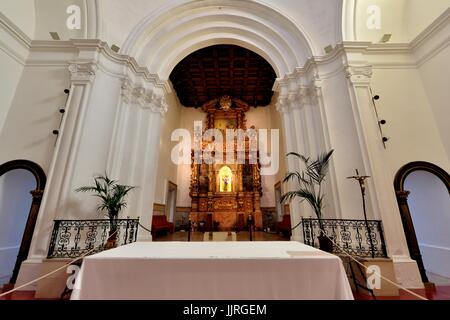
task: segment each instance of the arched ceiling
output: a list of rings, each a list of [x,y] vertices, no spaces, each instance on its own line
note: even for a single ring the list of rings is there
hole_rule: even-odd
[[[174,69],[170,75],[170,79],[182,105],[189,107],[200,107],[207,102],[225,95],[240,99],[252,106],[266,106],[270,104],[273,93],[272,89],[276,78],[275,72],[269,63],[259,55],[247,49],[232,45],[215,45],[198,50],[182,60]]]

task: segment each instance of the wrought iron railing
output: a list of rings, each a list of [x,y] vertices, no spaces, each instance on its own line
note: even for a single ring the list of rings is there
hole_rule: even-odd
[[[111,225],[109,220],[55,220],[48,255],[48,259],[63,258],[76,258],[88,253],[93,254],[104,250],[108,239],[110,235],[109,233]],[[139,219],[116,219],[117,230],[115,234],[117,246],[128,244],[136,241]]]
[[[324,230],[327,236],[332,239],[335,244],[333,247],[333,253],[342,253],[343,250],[351,255],[361,257],[369,257],[386,258],[387,254],[383,230],[381,221],[375,220],[368,220],[367,223],[363,220],[335,219],[321,219]],[[315,247],[319,247],[318,237],[320,234],[319,220],[311,218],[303,218],[302,221],[304,240],[305,244]],[[371,239],[369,236],[368,228],[370,231]]]

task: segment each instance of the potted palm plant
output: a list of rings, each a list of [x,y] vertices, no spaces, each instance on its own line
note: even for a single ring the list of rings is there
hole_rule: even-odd
[[[76,190],[78,192],[91,192],[95,196],[101,199],[101,202],[97,208],[98,211],[102,212],[106,211],[106,213],[110,223],[109,237],[106,245],[106,249],[115,248],[117,241],[117,221],[120,211],[127,206],[125,199],[126,195],[132,190],[136,188],[135,187],[118,184],[118,182],[109,178],[106,172],[104,176],[94,176],[94,186],[89,186],[81,187]]]
[[[331,253],[333,249],[333,243],[325,234],[322,218],[322,213],[324,206],[324,201],[323,184],[327,175],[329,167],[329,163],[334,150],[320,155],[313,161],[309,158],[297,153],[290,153],[286,156],[294,156],[300,160],[305,168],[301,170],[287,173],[283,181],[285,183],[291,180],[295,181],[297,184],[297,190],[291,191],[288,192],[281,197],[281,204],[285,201],[290,201],[295,198],[299,198],[303,201],[307,201],[313,209],[317,217],[320,230],[319,241],[320,249]]]

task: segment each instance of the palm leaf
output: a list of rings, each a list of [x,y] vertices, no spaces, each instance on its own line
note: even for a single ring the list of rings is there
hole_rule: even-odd
[[[304,201],[308,202],[315,212],[321,226],[322,211],[324,206],[324,196],[322,193],[322,184],[324,181],[328,172],[330,162],[334,149],[329,152],[320,154],[315,160],[311,161],[310,158],[294,152],[289,153],[287,156],[294,156],[301,160],[301,161],[304,166],[304,170],[287,173],[283,181],[285,183],[296,179],[298,183],[297,190],[286,192],[288,193],[282,195],[280,202],[291,201],[296,198],[300,199],[301,202]]]
[[[307,158],[304,156],[298,153],[294,152],[291,152],[286,155],[288,156],[294,156],[301,159],[304,163],[308,163],[310,160],[311,159]]]
[[[135,187],[123,185],[118,184],[117,181],[112,179],[108,177],[107,173],[103,176],[94,176],[94,186],[81,187],[75,190],[78,192],[89,192],[94,194],[92,195],[98,197],[101,201],[97,208],[98,211],[107,211],[108,216],[112,220],[116,219],[119,214],[121,210],[127,206],[127,204],[124,200],[128,193],[134,189]]]

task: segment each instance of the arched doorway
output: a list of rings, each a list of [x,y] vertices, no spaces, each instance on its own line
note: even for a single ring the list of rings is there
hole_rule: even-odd
[[[446,171],[435,165],[427,162],[413,162],[406,165],[399,170],[395,178],[394,183],[403,226],[409,249],[411,258],[417,262],[423,283],[428,283],[429,281],[425,265],[432,267],[431,263],[424,264],[424,258],[422,255],[421,247],[430,246],[423,241],[431,240],[430,234],[438,232],[436,229],[430,233],[428,229],[435,225],[439,228],[444,227],[448,228],[448,224],[443,223],[443,220],[446,216],[450,221],[450,208],[447,208],[441,212],[445,216],[440,216],[439,222],[433,216],[436,210],[433,210],[433,206],[444,201],[438,194],[445,194],[445,188],[450,194],[450,176]],[[438,191],[439,187],[443,188],[444,192]],[[427,254],[426,259],[433,259]],[[414,193],[412,196],[411,191]]]
[[[15,160],[0,165],[0,176],[1,180],[0,189],[0,195],[4,200],[1,205],[2,212],[0,214],[10,215],[16,213],[23,216],[23,219],[12,219],[13,223],[12,226],[17,227],[16,231],[10,229],[7,234],[11,234],[17,231],[19,239],[23,231],[17,256],[9,283],[13,284],[16,282],[19,270],[22,263],[27,258],[39,210],[46,181],[46,177],[45,173],[41,167],[35,163],[27,160]],[[29,199],[27,193],[31,193],[32,199]],[[27,207],[30,202],[32,207]]]

